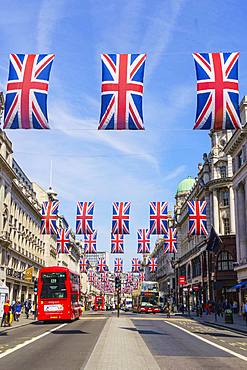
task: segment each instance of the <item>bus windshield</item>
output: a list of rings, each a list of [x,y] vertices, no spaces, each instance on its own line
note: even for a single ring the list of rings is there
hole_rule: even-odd
[[[144,306],[150,306],[148,307],[154,306],[158,306],[158,295],[154,294],[147,296],[142,296],[141,299],[141,305]]]
[[[42,286],[40,298],[42,299],[47,298],[66,298],[67,296],[66,285],[65,287],[66,273],[64,272],[46,272],[41,275]]]
[[[140,288],[144,291],[150,291],[148,290],[158,291],[158,283],[156,282],[144,282],[146,281],[142,282],[142,287]]]

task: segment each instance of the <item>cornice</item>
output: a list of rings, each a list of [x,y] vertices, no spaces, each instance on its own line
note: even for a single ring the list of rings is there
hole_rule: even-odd
[[[0,156],[0,165],[3,166],[4,169],[7,173],[11,180],[14,180],[12,179],[16,178],[16,174],[15,173],[11,167],[6,161],[2,155],[1,153]]]
[[[232,157],[237,150],[240,145],[240,144],[247,140],[247,128],[244,128],[240,130],[237,130],[226,145],[224,149],[225,153],[231,155]]]

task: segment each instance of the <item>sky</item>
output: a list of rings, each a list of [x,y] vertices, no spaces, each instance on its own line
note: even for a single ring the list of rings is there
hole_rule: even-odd
[[[189,175],[196,177],[198,163],[202,161],[202,154],[209,151],[210,141],[207,131],[193,131],[196,107],[196,82],[192,52],[240,51],[239,68],[240,100],[245,95],[247,84],[247,74],[244,67],[247,63],[246,30],[246,19],[247,3],[243,0],[106,0],[14,0],[1,4],[0,40],[0,90],[5,90],[7,79],[10,53],[55,53],[55,59],[51,70],[48,99],[48,114],[51,130],[8,130],[7,134],[13,143],[14,157],[30,179],[46,189],[50,186],[50,164],[52,160],[52,185],[58,194],[61,214],[65,215],[71,227],[75,230],[76,201],[95,201],[94,227],[98,232],[97,249],[110,251],[112,201],[131,201],[130,222],[130,235],[125,236],[124,271],[130,270],[132,256],[136,256],[137,246],[137,228],[149,228],[149,201],[169,201],[169,210],[173,211],[174,197],[178,183]],[[145,70],[143,106],[145,131],[97,131],[100,112],[101,68],[100,53],[147,53]],[[114,258],[119,255],[111,255],[111,269]],[[152,236],[152,247],[156,238]]]

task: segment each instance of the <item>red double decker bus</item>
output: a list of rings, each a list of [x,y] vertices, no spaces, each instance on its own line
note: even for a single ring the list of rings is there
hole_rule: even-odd
[[[71,320],[78,319],[81,314],[81,307],[79,302],[80,298],[80,278],[79,274],[73,272],[67,268],[58,266],[48,267],[43,268],[39,271],[38,286],[38,308],[37,317],[39,321],[62,320]]]
[[[94,303],[94,311],[104,311],[105,309],[105,299],[103,295],[99,296],[95,296]]]
[[[132,291],[132,304],[133,312],[144,313],[159,313],[160,311],[159,296],[158,282],[148,281],[144,281],[139,284],[139,285],[138,289]]]

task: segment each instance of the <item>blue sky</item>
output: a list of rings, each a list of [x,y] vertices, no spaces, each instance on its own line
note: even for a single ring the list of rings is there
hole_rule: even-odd
[[[169,201],[169,210],[173,209],[175,192],[178,182],[189,175],[197,176],[197,165],[201,160],[203,152],[208,152],[210,143],[207,132],[193,131],[196,103],[194,62],[191,56],[192,52],[240,51],[239,70],[240,100],[246,92],[247,76],[245,66],[247,62],[247,49],[245,43],[247,6],[245,1],[210,0],[206,1],[160,0],[41,0],[12,0],[1,5],[0,40],[0,88],[5,89],[8,71],[8,53],[56,53],[51,72],[48,100],[48,111],[51,131],[7,131],[13,143],[15,157],[30,179],[39,183],[46,189],[49,185],[49,170],[51,158],[53,162],[53,186],[58,193],[61,201],[60,212],[65,215],[74,230],[75,224],[76,200],[96,201],[94,226],[98,231],[98,250],[110,250],[110,237],[112,201],[131,201],[131,234],[125,237],[124,269],[129,270],[131,258],[136,255],[137,245],[136,229],[150,226],[148,201]],[[144,81],[144,132],[97,132],[100,107],[101,64],[99,55],[103,53],[148,53]]]

